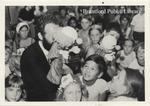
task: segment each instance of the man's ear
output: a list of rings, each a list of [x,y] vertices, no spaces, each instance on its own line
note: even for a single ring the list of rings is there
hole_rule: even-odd
[[[38,36],[39,40],[43,40],[43,37],[41,33],[39,31]]]
[[[103,75],[103,72],[101,72],[98,76],[99,80]]]

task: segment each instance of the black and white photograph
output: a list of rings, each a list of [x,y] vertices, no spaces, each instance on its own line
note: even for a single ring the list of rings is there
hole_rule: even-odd
[[[25,4],[18,6],[7,5],[5,7],[5,79],[4,90],[5,88],[5,102],[32,102],[30,101],[39,102],[53,102],[51,101],[60,102],[68,102],[102,101],[106,102],[113,101],[145,101],[145,23],[145,5],[78,5],[74,6],[70,5],[26,5]]]

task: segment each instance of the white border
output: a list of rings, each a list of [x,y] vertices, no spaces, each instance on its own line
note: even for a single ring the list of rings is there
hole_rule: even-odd
[[[0,87],[0,106],[16,106],[24,105],[22,106],[31,105],[35,105],[39,106],[43,105],[48,106],[48,105],[55,106],[61,105],[62,106],[68,106],[72,105],[77,106],[75,105],[96,106],[114,106],[112,105],[117,106],[131,106],[135,105],[138,106],[150,106],[150,61],[149,63],[150,55],[150,32],[150,1],[148,0],[1,0],[0,3],[0,45]],[[145,5],[145,47],[146,47],[145,54],[145,77],[145,95],[146,101],[144,102],[9,102],[5,102],[4,91],[4,75],[5,71],[4,58],[5,54],[4,46],[5,42],[4,38],[5,32],[5,6],[23,6],[25,5],[55,5],[53,6],[62,5],[101,5],[105,6],[110,5]],[[104,3],[104,4],[101,3],[105,2]]]

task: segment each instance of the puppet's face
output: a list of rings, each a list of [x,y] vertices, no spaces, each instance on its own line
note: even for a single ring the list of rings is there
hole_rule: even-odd
[[[59,45],[63,48],[67,48],[71,46],[75,41],[78,37],[78,35],[75,29],[71,27],[67,26],[65,27],[63,27],[59,29],[56,33],[54,37],[55,41],[58,42]]]
[[[74,44],[78,37],[77,31],[73,28],[68,26],[64,27],[60,27],[52,23],[50,23],[46,25],[45,28],[45,34],[46,32],[45,37],[46,41],[50,44],[54,43],[52,42],[57,42],[58,46],[59,46],[60,54],[65,55],[62,57],[66,57],[64,58],[68,59],[69,52],[71,52],[68,50],[72,49],[70,47],[74,48],[73,47],[73,43]]]
[[[102,40],[101,45],[105,51],[107,53],[111,53],[115,47],[117,43],[117,40],[114,36],[109,35],[105,36]]]

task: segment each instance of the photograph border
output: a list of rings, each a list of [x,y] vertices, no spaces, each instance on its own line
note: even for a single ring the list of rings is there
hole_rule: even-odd
[[[79,105],[84,106],[82,105],[89,106],[107,106],[111,105],[120,106],[120,105],[124,106],[128,105],[129,106],[137,105],[135,106],[146,106],[150,105],[150,70],[150,63],[148,59],[150,59],[150,36],[150,1],[148,0],[112,0],[69,0],[46,0],[24,0],[1,0],[0,3],[0,29],[1,33],[0,40],[1,38],[0,47],[0,55],[1,53],[0,60],[0,82],[0,106],[10,106],[14,105],[17,106],[22,105],[26,106],[31,105],[42,105],[49,106],[47,105],[57,106],[59,105],[64,106],[68,106],[72,105],[74,106]],[[86,102],[62,102],[20,102],[5,102],[5,91],[4,87],[5,83],[4,79],[5,73],[5,67],[4,63],[5,51],[4,44],[5,46],[5,6],[23,6],[25,5],[43,5],[52,6],[63,5],[61,6],[68,5],[74,6],[79,5],[84,5],[89,6],[91,5],[96,6],[98,5],[103,6],[122,5],[136,5],[144,5],[145,7],[145,48],[146,48],[145,55],[145,102]]]

